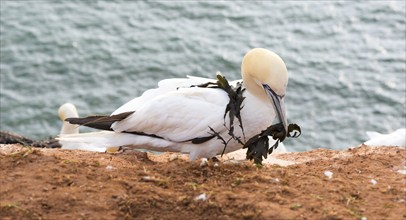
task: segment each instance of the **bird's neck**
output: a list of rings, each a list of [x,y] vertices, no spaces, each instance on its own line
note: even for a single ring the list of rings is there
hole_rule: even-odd
[[[64,121],[63,124],[62,128],[60,132],[60,135],[73,134],[78,134],[79,132],[79,127],[77,125],[73,125],[69,123]]]

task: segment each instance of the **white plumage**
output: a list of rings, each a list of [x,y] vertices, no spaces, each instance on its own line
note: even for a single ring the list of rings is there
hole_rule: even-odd
[[[377,132],[369,131],[366,132],[368,137],[371,139],[367,141],[363,144],[370,146],[395,146],[406,147],[406,130],[405,128],[401,128],[389,134],[382,134]]]
[[[84,149],[97,148],[104,149],[108,147],[127,146],[158,151],[169,151],[186,153],[190,154],[190,159],[209,158],[222,153],[225,145],[219,139],[214,138],[199,144],[194,144],[189,140],[206,137],[212,135],[211,128],[218,133],[226,140],[231,139],[227,145],[225,153],[237,150],[244,146],[228,134],[230,128],[228,115],[224,118],[225,109],[230,100],[227,93],[220,89],[209,88],[191,87],[209,82],[216,82],[216,80],[197,77],[189,77],[179,79],[167,79],[159,82],[158,88],[148,90],[138,97],[125,104],[112,113],[112,115],[133,111],[135,112],[122,120],[114,123],[111,127],[112,131],[95,132],[60,136],[59,140],[63,147],[71,149],[76,148]],[[285,94],[288,78],[286,67],[281,58],[274,53],[264,49],[257,48],[250,51],[245,55],[242,65],[242,74],[246,90],[243,94],[245,98],[241,112],[242,123],[244,128],[245,138],[237,120],[234,120],[234,134],[242,140],[246,140],[259,133],[278,120],[282,122],[287,131],[287,123],[283,98]],[[141,132],[152,136],[127,133],[129,132]],[[234,81],[229,84],[236,85],[238,81]]]
[[[70,118],[74,118],[79,117],[76,107],[72,104],[70,103],[66,103],[62,105],[59,107],[58,112],[59,117],[63,123],[60,133],[60,135],[73,134],[77,134],[79,133],[79,129],[77,125],[73,125],[66,121],[65,120],[65,119]]]

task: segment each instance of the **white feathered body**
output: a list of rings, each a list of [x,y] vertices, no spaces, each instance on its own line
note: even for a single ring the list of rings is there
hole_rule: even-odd
[[[395,146],[406,147],[406,130],[405,128],[401,128],[389,134],[382,134],[377,132],[373,132],[371,131],[366,132],[370,140],[367,141],[363,144],[370,146]]]
[[[216,137],[200,144],[191,143],[191,139],[212,136],[211,128],[217,132],[227,141],[231,138],[228,134],[229,124],[228,114],[224,120],[225,107],[229,102],[229,98],[226,92],[220,89],[191,87],[193,85],[199,85],[209,82],[215,82],[215,80],[197,77],[189,77],[181,79],[169,79],[159,82],[159,88],[148,90],[138,97],[125,104],[111,114],[114,115],[130,111],[136,111],[131,115],[119,122],[115,122],[112,126],[113,131],[107,131],[68,135],[61,136],[59,140],[63,147],[69,149],[90,149],[98,151],[103,151],[108,147],[127,146],[158,151],[172,151],[190,154],[191,160],[204,157],[209,158],[222,153],[224,146],[221,140]],[[245,139],[236,117],[234,121],[234,136],[240,137],[242,141],[246,141],[272,124],[276,114],[271,101],[261,100],[246,90],[243,94],[245,98],[241,112],[242,121],[245,134]],[[227,145],[225,153],[237,150],[243,147],[239,142],[233,139]],[[140,132],[158,136],[162,138],[126,133],[122,132]],[[237,81],[232,81],[230,85],[236,85]]]

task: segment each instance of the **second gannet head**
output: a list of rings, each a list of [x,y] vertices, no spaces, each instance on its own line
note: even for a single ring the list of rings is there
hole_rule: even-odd
[[[58,110],[58,114],[61,121],[62,119],[63,124],[60,133],[60,135],[73,134],[77,134],[79,133],[79,129],[77,125],[73,125],[68,122],[65,121],[66,118],[75,118],[79,117],[76,107],[72,104],[70,103],[66,103],[62,105],[61,105],[59,109]]]
[[[241,71],[244,84],[248,91],[258,97],[265,100],[269,99],[273,102],[274,109],[279,120],[283,123],[286,133],[287,131],[287,123],[286,112],[284,102],[284,98],[288,81],[288,74],[286,66],[283,60],[275,53],[263,48],[256,48],[249,51],[244,57],[241,66]]]

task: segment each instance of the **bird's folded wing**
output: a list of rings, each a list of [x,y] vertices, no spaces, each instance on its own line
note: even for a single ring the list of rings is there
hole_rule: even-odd
[[[132,111],[136,111],[141,108],[142,108],[145,103],[154,98],[161,95],[178,90],[180,88],[187,88],[196,85],[203,84],[209,82],[214,82],[217,80],[205,78],[200,77],[188,76],[188,78],[177,78],[167,79],[161,80],[158,84],[158,88],[150,89],[146,91],[139,97],[135,98],[128,102],[123,105],[112,113],[112,115],[116,115],[122,113]]]
[[[113,124],[112,129],[117,132],[140,132],[161,137],[165,139],[177,142],[181,142],[197,138],[207,137],[210,136],[210,127],[220,133],[225,130],[224,123],[224,117],[225,107],[229,100],[227,94],[223,91],[219,89],[201,88],[194,87],[192,88],[182,88],[156,97],[151,100],[146,100],[142,103],[138,103],[143,107],[136,109],[134,113],[122,121]],[[135,109],[127,109],[133,111]]]

